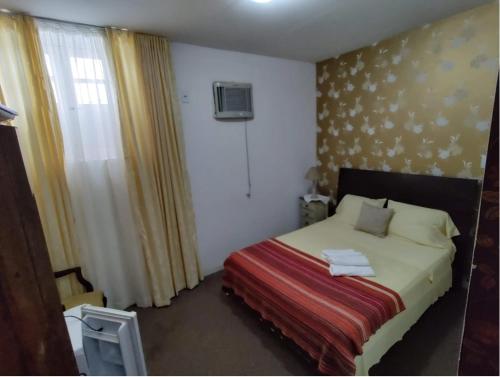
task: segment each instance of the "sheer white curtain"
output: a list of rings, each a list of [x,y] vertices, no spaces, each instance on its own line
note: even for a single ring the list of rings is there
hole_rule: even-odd
[[[81,253],[82,266],[89,280],[107,296],[110,307],[124,308],[134,303],[149,307],[152,303],[139,236],[132,212],[125,174],[125,165],[121,139],[113,72],[109,59],[105,36],[101,29],[92,27],[48,21],[38,21],[39,33],[47,67],[55,95],[62,130],[65,154],[65,167]]]

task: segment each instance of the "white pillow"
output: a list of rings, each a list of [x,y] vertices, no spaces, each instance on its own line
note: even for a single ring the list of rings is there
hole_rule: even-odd
[[[346,194],[343,198],[339,204],[336,209],[336,218],[343,222],[348,224],[355,225],[357,221],[360,214],[361,209],[363,202],[382,209],[387,199],[373,199],[361,196]]]
[[[394,215],[389,225],[388,233],[400,236],[421,244],[441,248],[451,248],[453,243],[450,238],[460,235],[460,233],[447,212],[440,210],[403,203],[389,200],[388,207],[394,210]]]

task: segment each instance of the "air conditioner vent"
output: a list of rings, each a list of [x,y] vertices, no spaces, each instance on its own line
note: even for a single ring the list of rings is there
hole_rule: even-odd
[[[227,119],[246,119],[253,118],[252,85],[247,83],[223,82],[213,82],[214,104],[215,109],[214,113],[214,117],[218,119],[220,118]]]

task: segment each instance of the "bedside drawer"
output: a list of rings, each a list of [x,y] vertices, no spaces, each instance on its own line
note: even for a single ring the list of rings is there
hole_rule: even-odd
[[[322,209],[316,210],[301,209],[301,215],[304,219],[305,218],[318,221],[323,219],[327,217],[326,215],[326,211]]]
[[[300,204],[300,212],[301,222],[302,226],[306,226],[323,220],[328,217],[328,205],[318,201],[311,202],[307,203],[301,197]]]
[[[327,206],[321,202],[312,202],[308,203],[302,200],[301,201],[301,207],[303,210],[310,211],[314,211],[321,210]]]
[[[315,222],[316,221],[306,220],[308,219],[303,219],[301,225],[301,226],[305,227],[303,226],[308,226],[314,224]]]

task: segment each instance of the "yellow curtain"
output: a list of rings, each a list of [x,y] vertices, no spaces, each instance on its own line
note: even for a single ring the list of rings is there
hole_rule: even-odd
[[[77,265],[79,255],[76,240],[76,234],[73,228],[73,219],[64,169],[62,136],[60,130],[55,101],[51,90],[50,81],[43,62],[43,56],[33,18],[25,16],[14,16],[0,15],[0,84],[5,102],[10,107],[14,108],[20,115],[11,123],[17,127],[22,154],[31,188],[35,197],[53,269],[60,270]],[[81,292],[83,288],[72,278],[67,279],[58,279],[58,287],[62,297]]]
[[[169,305],[171,297],[175,296],[179,290],[196,286],[202,278],[198,260],[196,232],[189,185],[184,161],[183,140],[176,108],[173,75],[170,66],[169,46],[167,40],[160,37],[145,35],[114,29],[108,29],[107,34],[115,67],[122,136],[130,186],[145,255],[154,302],[156,306]]]

